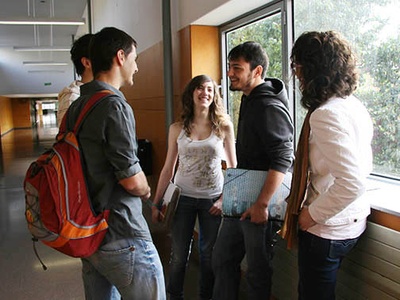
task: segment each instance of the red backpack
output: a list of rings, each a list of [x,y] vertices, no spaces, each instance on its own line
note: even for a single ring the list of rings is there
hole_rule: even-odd
[[[111,94],[111,91],[105,90],[94,94],[87,102],[82,110],[72,131],[66,130],[66,117],[64,117],[60,127],[60,131],[52,148],[43,153],[39,158],[30,165],[24,178],[24,186],[26,205],[25,216],[28,224],[28,228],[33,237],[34,249],[36,254],[35,242],[39,240],[45,244],[63,253],[73,257],[88,257],[97,250],[105,235],[108,227],[107,221],[109,213],[108,209],[97,215],[93,211],[88,191],[77,136],[83,120],[100,100]]]

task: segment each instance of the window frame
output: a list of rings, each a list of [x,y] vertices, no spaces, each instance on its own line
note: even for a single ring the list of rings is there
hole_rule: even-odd
[[[281,12],[282,44],[282,55],[283,59],[282,64],[282,77],[288,92],[289,102],[289,110],[293,117],[295,113],[294,100],[294,94],[290,91],[294,90],[294,78],[291,78],[290,69],[290,49],[292,48],[293,40],[293,30],[288,30],[293,28],[293,19],[292,15],[293,5],[292,0],[281,0],[279,1],[273,1],[259,8],[249,12],[235,19],[220,26],[221,47],[222,65],[222,74],[221,91],[223,98],[225,107],[229,110],[229,105],[227,97],[228,91],[227,64],[227,33],[244,26],[280,12]]]

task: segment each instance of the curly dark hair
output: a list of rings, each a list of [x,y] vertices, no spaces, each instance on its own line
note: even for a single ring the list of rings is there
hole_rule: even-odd
[[[344,97],[350,95],[356,90],[358,83],[358,72],[356,67],[357,59],[349,44],[339,33],[332,31],[320,32],[312,31],[310,32],[304,32],[296,41],[292,49],[291,57],[292,65],[297,69],[296,74],[299,79],[302,96],[301,102],[304,107],[308,109],[315,109],[325,102],[333,96]]]
[[[214,94],[213,101],[209,108],[209,118],[212,124],[212,129],[217,136],[221,137],[222,133],[221,126],[224,122],[224,121],[229,119],[229,116],[225,113],[222,101],[217,84],[212,78],[207,75],[198,75],[191,80],[186,86],[182,95],[182,107],[181,120],[183,124],[183,127],[187,135],[189,136],[191,132],[191,125],[193,121],[194,117],[194,109],[193,92],[198,88],[205,82],[212,82],[214,89]]]

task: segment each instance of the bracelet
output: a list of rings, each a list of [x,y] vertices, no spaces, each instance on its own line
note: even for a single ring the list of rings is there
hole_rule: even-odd
[[[161,203],[162,202],[160,202],[156,204],[155,205],[152,201],[151,203],[151,207],[155,207],[159,212],[161,209],[161,205],[162,207]]]

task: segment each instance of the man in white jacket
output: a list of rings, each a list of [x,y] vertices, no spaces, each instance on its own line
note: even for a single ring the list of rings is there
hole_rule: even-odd
[[[80,96],[80,86],[92,80],[93,80],[91,65],[89,58],[89,52],[88,52],[90,41],[92,37],[92,34],[85,34],[78,39],[74,42],[70,51],[72,61],[74,65],[76,72],[80,77],[80,80],[76,80],[72,82],[69,86],[64,87],[62,91],[58,95],[58,102],[59,100],[57,115],[57,123],[60,127],[63,116],[68,109],[71,103],[75,100]]]

